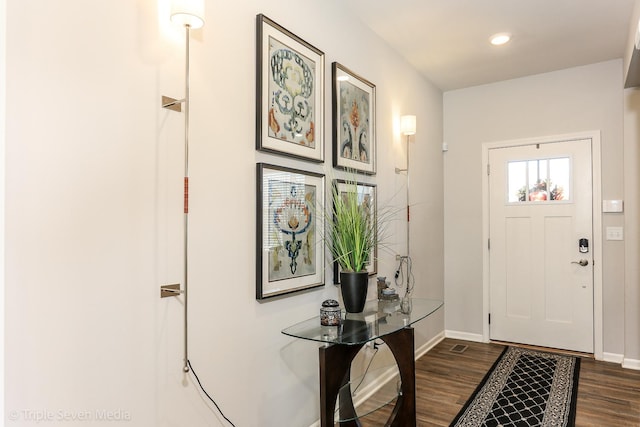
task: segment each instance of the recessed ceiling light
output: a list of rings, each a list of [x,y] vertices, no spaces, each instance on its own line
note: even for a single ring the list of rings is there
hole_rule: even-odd
[[[491,44],[496,45],[502,45],[510,41],[511,37],[511,34],[507,33],[497,33],[490,37],[490,40]]]

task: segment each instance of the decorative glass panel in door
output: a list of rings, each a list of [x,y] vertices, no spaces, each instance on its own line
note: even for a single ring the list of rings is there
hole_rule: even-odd
[[[508,162],[508,178],[507,183],[508,203],[521,203],[557,201],[570,201],[570,172],[571,164],[569,156],[560,158],[552,158],[512,161]]]

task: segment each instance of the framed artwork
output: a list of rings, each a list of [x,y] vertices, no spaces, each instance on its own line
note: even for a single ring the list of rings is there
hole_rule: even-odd
[[[354,73],[335,61],[332,65],[332,95],[333,117],[333,166],[342,169],[356,170],[363,173],[372,175],[376,173],[376,140],[375,85]]]
[[[324,53],[261,14],[257,18],[257,44],[256,149],[320,163],[324,161]]]
[[[323,241],[324,221],[316,214],[321,212],[324,205],[324,175],[261,163],[257,163],[257,231],[256,298],[260,300],[324,285],[324,245]]]
[[[377,185],[357,182],[356,185],[356,189],[358,196],[358,203],[366,209],[372,217],[374,223],[377,223],[377,201],[376,186]],[[372,257],[367,264],[367,271],[371,277],[372,276],[377,274],[377,268],[378,248],[376,244],[373,251]],[[343,180],[334,180],[333,185],[337,187],[337,194],[342,194],[353,189],[353,182],[350,186]],[[333,280],[334,284],[340,284],[340,274],[341,269],[338,263],[334,261],[333,272],[334,275]]]

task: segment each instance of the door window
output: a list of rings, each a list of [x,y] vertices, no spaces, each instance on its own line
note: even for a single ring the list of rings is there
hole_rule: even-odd
[[[533,203],[567,201],[571,201],[570,186],[570,158],[566,157],[512,161],[508,162],[507,181],[508,203]]]

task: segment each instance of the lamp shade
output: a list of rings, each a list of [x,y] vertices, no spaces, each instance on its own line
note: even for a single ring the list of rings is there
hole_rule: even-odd
[[[204,0],[172,0],[170,17],[173,23],[183,26],[188,26],[193,29],[201,28],[204,24],[204,10],[205,12]]]
[[[405,115],[400,117],[400,125],[401,133],[405,135],[414,135],[416,132],[416,115]]]

